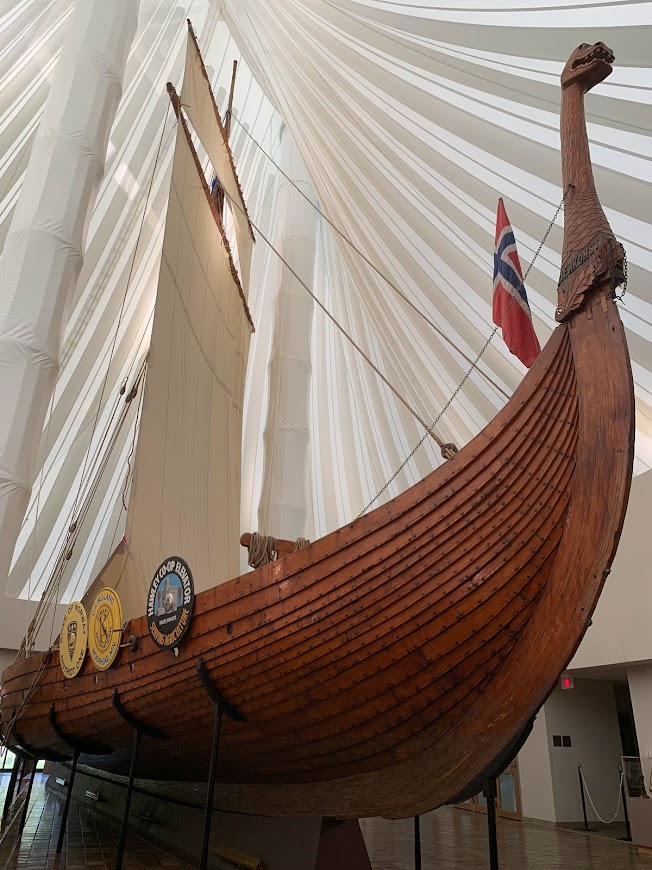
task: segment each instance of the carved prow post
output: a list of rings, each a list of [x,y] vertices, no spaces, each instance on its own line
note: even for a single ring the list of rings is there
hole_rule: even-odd
[[[563,187],[566,192],[563,251],[558,293],[557,321],[563,321],[574,311],[582,307],[588,291],[597,286],[611,294],[623,277],[624,251],[615,238],[597,195],[593,175],[586,124],[584,101],[586,92],[609,75],[614,57],[611,51],[601,42],[591,46],[582,43],[572,54],[564,69],[561,79],[562,89],[560,127]]]

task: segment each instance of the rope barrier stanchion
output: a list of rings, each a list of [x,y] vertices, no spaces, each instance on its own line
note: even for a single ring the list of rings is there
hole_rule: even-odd
[[[586,806],[585,794],[581,763],[578,762],[578,775],[582,807],[583,817],[583,829],[578,829],[587,832],[592,831],[589,827]]]
[[[620,778],[620,787],[623,807],[626,830],[626,837],[618,838],[624,841],[631,842],[632,838],[631,828],[627,803],[627,796],[626,791],[624,770],[622,766],[618,767]]]
[[[610,819],[603,818],[598,812],[596,808],[584,776],[581,763],[578,763],[578,772],[584,820],[584,826],[583,830],[590,831],[588,823],[586,808],[585,795],[588,799],[595,815],[599,822],[606,825],[612,824],[618,817],[624,793],[624,771],[620,767],[620,779],[615,812]]]

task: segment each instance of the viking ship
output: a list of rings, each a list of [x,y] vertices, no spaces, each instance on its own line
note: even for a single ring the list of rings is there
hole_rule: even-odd
[[[205,781],[211,752],[212,708],[199,669],[241,715],[222,722],[216,806],[261,815],[317,815],[344,818],[414,816],[473,793],[503,766],[584,636],[613,558],[624,518],[632,474],[634,403],[629,355],[614,295],[623,278],[624,252],[610,228],[595,191],[584,112],[585,93],[611,73],[612,54],[602,43],[575,49],[561,75],[561,141],[565,218],[556,330],[506,406],[471,442],[409,490],[335,532],[238,577],[239,452],[245,368],[252,323],[246,300],[253,236],[228,144],[195,40],[190,38],[181,98],[169,87],[179,124],[135,472],[125,538],[87,594],[88,603],[102,586],[118,590],[128,620],[114,666],[100,671],[88,657],[75,678],[63,677],[57,650],[27,655],[2,675],[2,728],[9,745],[41,757],[71,757],[62,733],[96,750],[80,759],[96,768],[122,775],[128,770],[134,733],[118,709],[167,737],[166,743],[143,737],[137,776],[161,780]],[[168,556],[182,557],[193,572],[198,592],[187,634],[174,650],[159,648],[150,634],[144,613],[150,580]],[[193,130],[208,155],[233,210],[239,261],[236,265],[193,143]]]

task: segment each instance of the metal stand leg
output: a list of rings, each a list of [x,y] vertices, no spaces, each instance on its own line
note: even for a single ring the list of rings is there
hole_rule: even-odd
[[[414,836],[415,870],[421,870],[422,865],[421,860],[421,850],[420,827],[420,820],[419,816],[414,816]]]
[[[72,794],[79,755],[79,751],[75,750],[73,757],[70,776],[68,784],[68,789],[64,805],[60,826],[56,850],[56,854],[61,854],[63,845]]]
[[[138,754],[141,736],[140,731],[135,729],[134,734],[134,742],[130,767],[128,785],[123,814],[120,836],[116,855],[115,870],[121,870],[126,839],[130,808]]]
[[[215,787],[215,782],[221,725],[222,713],[219,703],[214,703],[214,727],[209,776],[207,787],[207,794],[200,865],[200,870],[207,870],[208,856]]]
[[[128,712],[121,703],[118,692],[116,689],[113,696],[113,706],[124,721],[128,723],[134,730],[134,739],[127,792],[123,813],[123,817],[115,864],[115,870],[121,870],[126,839],[130,808],[141,736],[145,735],[157,739],[168,739],[161,731],[137,719]]]
[[[483,790],[484,794],[487,799],[487,809],[488,831],[490,866],[491,870],[499,870],[498,850],[497,841],[496,808],[495,803],[497,794],[496,779],[492,778],[486,782]]]
[[[67,793],[64,806],[58,839],[56,853],[61,854],[63,843],[78,761],[80,753],[94,755],[108,755],[112,752],[111,747],[80,739],[66,733],[58,723],[55,709],[53,704],[49,713],[50,725],[60,740],[73,750],[72,764]]]
[[[27,762],[27,756],[21,754],[21,762],[19,768],[17,789],[19,793],[22,787],[25,772],[25,766]]]
[[[621,788],[622,802],[626,828],[626,836],[618,839],[630,842],[632,841],[631,827],[630,822],[627,803],[627,797],[624,779],[622,776],[622,769],[620,766],[618,769],[621,776]]]
[[[3,822],[6,820],[11,806],[16,788],[19,767],[22,759],[20,753],[16,753],[6,795],[2,817]]]
[[[214,706],[214,729],[208,782],[201,856],[200,861],[200,870],[207,870],[214,799],[215,783],[221,726],[221,720],[223,713],[236,721],[245,721],[244,716],[232,705],[212,682],[204,661],[200,659],[197,668],[203,687],[213,702]]]
[[[32,762],[33,765],[30,776],[27,793],[24,804],[19,829],[19,833],[22,833],[26,822],[34,779],[36,773],[37,759],[33,759]]]
[[[582,808],[583,816],[583,831],[590,831],[587,814],[586,806],[584,785],[583,781],[582,772],[582,768],[581,763],[578,763],[578,775],[581,799]]]

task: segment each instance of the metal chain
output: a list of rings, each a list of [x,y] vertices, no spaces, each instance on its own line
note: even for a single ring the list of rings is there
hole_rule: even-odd
[[[427,428],[424,434],[410,453],[375,496],[358,515],[356,519],[361,518],[388,488],[415,454],[441,419],[453,402],[470,376],[476,368],[479,361],[488,347],[509,311],[516,300],[516,296],[513,296],[501,317],[499,323],[495,325],[481,349],[463,378],[430,427]],[[569,184],[566,189],[549,225],[523,277],[520,286],[523,286],[525,281],[529,274],[564,204],[566,198],[573,185]]]

